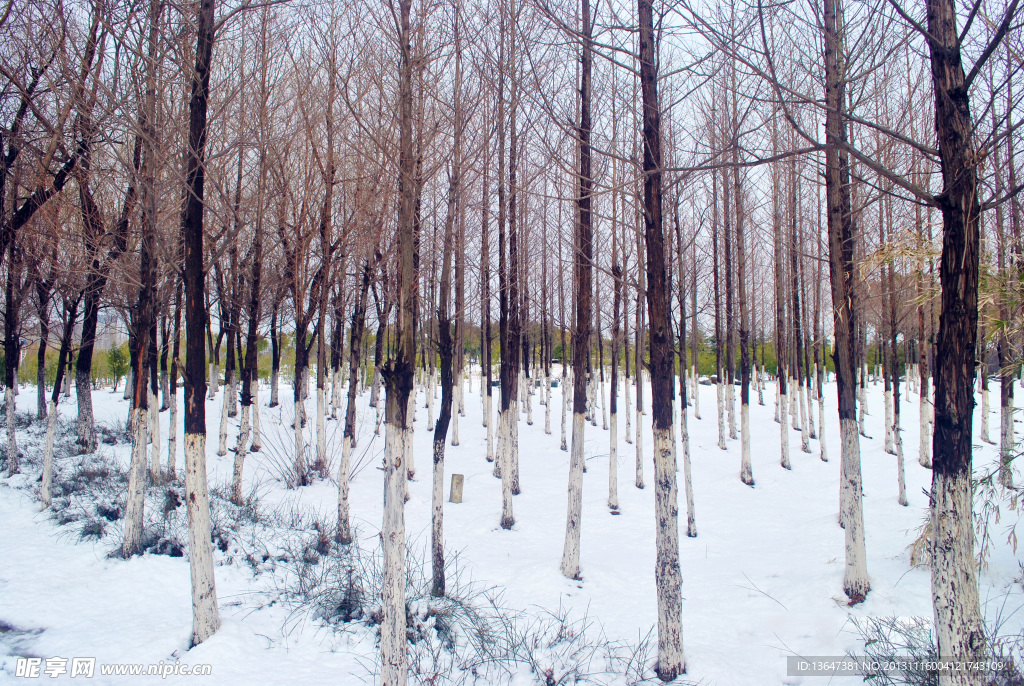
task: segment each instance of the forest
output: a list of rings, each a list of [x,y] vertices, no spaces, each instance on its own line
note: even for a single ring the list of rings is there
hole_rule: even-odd
[[[23,678],[79,652],[107,664],[153,662],[184,679],[183,663],[207,664],[218,682],[432,684],[875,683],[971,686],[1024,683],[1024,564],[1018,556],[1021,432],[1014,387],[1024,388],[1024,233],[1016,149],[1024,147],[1024,14],[1016,0],[636,0],[351,0],[6,0],[0,11],[0,271],[3,284],[4,447],[0,451],[0,539],[0,674]],[[809,655],[919,661],[914,667],[801,672],[786,659]],[[81,586],[59,576],[85,564]],[[71,609],[43,611],[51,592]]]

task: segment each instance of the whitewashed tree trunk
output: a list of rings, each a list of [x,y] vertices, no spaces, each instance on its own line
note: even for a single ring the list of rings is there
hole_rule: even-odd
[[[219,370],[212,361],[209,364],[209,373],[208,396],[208,400],[214,400],[219,386]]]
[[[782,467],[788,470],[791,468],[789,441],[789,427],[786,421],[779,422],[780,428],[780,442],[781,450],[780,463]],[[788,411],[788,394],[777,393],[777,402],[778,412],[781,416],[785,417]]]
[[[635,487],[641,489],[645,488],[643,469],[643,445],[642,422],[642,413],[638,404],[636,408],[635,443]],[[637,377],[637,382],[639,385],[641,376],[638,372]]]
[[[155,483],[160,482],[161,472],[161,455],[162,445],[159,408],[157,395],[150,390],[148,394],[149,430],[150,434],[149,439],[151,443],[151,480]]]
[[[288,486],[295,488],[304,485],[306,474],[306,465],[304,439],[301,416],[297,406],[293,423],[295,454],[294,459],[294,466],[292,478],[292,483]]]
[[[989,418],[990,412],[990,393],[987,385],[982,387],[981,420],[981,430],[980,437],[983,442],[992,444],[993,442],[990,438],[990,422]],[[983,372],[979,365],[979,385]]]
[[[825,428],[826,424],[825,419],[824,397],[820,394],[818,398],[819,422],[819,430],[818,434],[819,438],[820,458],[822,462],[828,462],[828,458],[826,444]]]
[[[737,439],[737,428],[735,406],[735,386],[733,382],[726,385],[726,405],[728,418],[729,438],[733,440]]]
[[[215,582],[211,538],[211,523],[206,471],[205,446],[205,434],[185,434],[184,439],[186,500],[189,525],[189,558],[192,592],[193,624],[191,645],[198,645],[216,632],[220,625]]]
[[[419,390],[419,386],[416,384],[414,384],[412,393],[410,396],[410,413],[411,421],[410,425],[414,424],[416,420],[416,414],[417,408],[416,404],[415,399],[418,394]]]
[[[254,372],[250,385],[252,400],[251,412],[252,414],[252,434],[250,450],[254,452],[261,451],[261,432],[260,421],[259,398],[259,381]]]
[[[919,464],[926,468],[932,468],[932,439],[931,434],[932,406],[930,394],[930,384],[926,381],[922,383],[919,395]]]
[[[533,411],[532,400],[533,390],[532,379],[527,379],[521,376],[520,381],[521,387],[526,385],[525,393],[525,397],[527,416],[527,426],[533,426]]]
[[[679,672],[683,671],[681,608],[682,601],[681,590],[682,581],[679,563],[679,543],[678,526],[675,446],[670,431],[654,427],[656,552],[655,577],[658,605],[658,646],[659,662],[680,666]]]
[[[587,418],[591,423],[592,426],[597,426],[597,382],[595,374],[592,372],[587,375]]]
[[[337,419],[338,410],[342,407],[343,392],[342,387],[343,376],[340,368],[334,371],[332,381],[332,401],[331,405],[332,409],[331,414],[332,418]]]
[[[300,383],[301,393],[301,397],[303,401],[307,400],[309,397],[309,386],[310,376],[308,365],[302,372]],[[305,426],[307,421],[308,416],[307,409],[304,402],[300,404],[303,426]]]
[[[500,470],[500,477],[502,481],[502,513],[500,525],[504,529],[510,529],[514,524],[513,503],[512,464],[512,433],[513,427],[517,420],[518,411],[517,402],[513,399],[508,410],[499,411],[499,425],[498,458],[495,463],[495,468]]]
[[[465,417],[465,395],[472,392],[472,374],[465,374],[463,370],[459,368],[456,378],[456,382],[454,386],[457,390],[457,394],[455,398],[457,402],[457,414]]]
[[[752,467],[750,451],[750,438],[749,403],[741,403],[741,466],[740,477],[742,482],[749,486],[754,486],[754,479],[752,475]]]
[[[722,450],[726,450],[725,407],[725,387],[723,382],[716,383],[718,426],[718,447]]]
[[[573,412],[572,439],[568,483],[567,515],[564,544],[560,568],[562,574],[569,579],[579,579],[581,523],[582,509],[582,483],[584,459],[584,442],[585,418],[582,413]]]
[[[484,392],[484,413],[487,420],[485,424],[486,428],[486,458],[488,462],[495,462],[494,447],[494,430],[492,418],[492,395]]]
[[[374,434],[379,436],[382,423],[382,415],[380,403],[374,404],[375,410],[375,427]]]
[[[774,416],[774,420],[776,423],[780,423],[780,402],[782,394],[781,391],[782,385],[781,381],[777,379],[776,387],[776,394]],[[782,416],[786,416],[784,412],[781,412]]]
[[[518,495],[521,493],[519,473],[519,449],[518,412],[510,413],[509,417],[510,425],[510,457],[509,461],[511,474],[511,483],[512,495]],[[513,407],[513,411],[519,409]]]
[[[171,481],[176,481],[176,463],[178,431],[178,411],[177,394],[170,394],[169,413],[168,449],[167,478]]]
[[[381,402],[380,393],[382,378],[381,371],[379,366],[375,366],[374,369],[370,397],[370,405],[373,406],[379,410]]]
[[[692,378],[693,384],[693,389],[692,394],[694,418],[698,420],[701,420],[700,407],[700,401],[699,387],[700,385],[696,363],[693,368],[693,373]]]
[[[407,650],[406,633],[405,582],[405,534],[404,507],[407,477],[403,464],[407,454],[406,443],[412,440],[412,430],[399,426],[398,422],[388,421],[385,427],[385,461],[384,512],[382,529],[383,553],[382,619],[380,634],[382,660],[381,683],[387,686],[405,686],[407,673],[406,656]]]
[[[271,376],[271,388],[270,407],[276,407],[279,403],[279,370],[273,370]]]
[[[434,374],[430,372],[428,383],[425,389],[426,401],[426,406],[428,411],[427,426],[427,431],[432,433],[435,423],[434,410],[434,406],[433,402],[434,398]]]
[[[43,510],[48,509],[52,503],[53,455],[54,442],[58,416],[57,405],[50,399],[48,408],[44,458],[40,494]]]
[[[445,593],[444,536],[443,530],[444,504],[443,496],[445,471],[444,466],[445,435],[438,436],[436,429],[433,443],[432,472],[432,485],[431,504],[432,508],[431,523],[432,595],[436,597],[443,597]],[[459,388],[453,384],[452,394],[457,393]],[[441,416],[445,414],[443,398]],[[457,409],[450,414],[457,417]],[[442,387],[442,398],[445,391]]]
[[[352,439],[349,435],[345,435],[343,439],[342,455],[338,475],[338,521],[337,540],[344,545],[352,542],[353,538],[350,522],[349,487],[349,476],[351,459]]]
[[[10,386],[5,389],[6,430],[7,428],[7,449],[6,453],[8,472],[11,476],[20,472],[20,462],[17,444],[16,431],[16,411],[14,390]]]
[[[796,431],[802,431],[802,425],[800,420],[799,407],[799,386],[795,377],[789,376],[789,389],[791,389],[789,401],[790,413],[790,420],[792,424],[792,428]]]
[[[250,427],[251,405],[242,405],[239,433],[236,448],[233,468],[232,491],[232,501],[237,505],[241,505],[243,501],[243,476],[244,462],[248,452],[251,434]]]
[[[326,428],[326,389],[318,386],[317,391],[317,406],[316,429],[317,442],[316,449],[316,459],[315,464],[319,467],[326,469],[327,461]]]
[[[610,417],[609,440],[609,488],[608,505],[610,510],[616,511],[619,509],[617,484],[618,480],[617,468],[618,464],[617,448],[618,442],[618,412],[611,412]]]
[[[632,413],[631,407],[630,386],[629,379],[626,379],[623,384],[624,409],[625,425],[625,440],[627,444],[633,444],[633,436],[631,423]]]
[[[415,392],[410,395],[409,403],[408,416],[412,419],[409,423],[408,433],[403,436],[403,445],[406,453],[405,458],[405,468],[407,480],[413,480],[415,476],[415,457],[412,444],[412,440],[413,424],[415,420],[415,409],[416,405]],[[430,428],[433,429],[433,422],[430,422]]]
[[[844,591],[852,602],[862,602],[870,589],[870,585],[867,574],[865,540],[863,525],[862,492],[859,437],[857,422],[852,418],[839,420],[842,445],[840,508],[841,522],[845,530],[845,554]]]
[[[816,439],[817,435],[814,418],[813,407],[814,400],[812,387],[806,386],[802,388],[801,396],[806,420],[805,425],[807,429],[808,439]],[[808,383],[811,381],[808,378]]]
[[[600,383],[599,394],[600,392],[600,403],[602,415],[602,426],[603,430],[608,430],[608,421],[606,401],[606,395],[605,382],[603,379]]]
[[[980,613],[975,560],[973,550],[974,532],[971,526],[972,489],[969,478],[934,471],[931,495],[932,552],[931,577],[935,633],[937,638],[939,658],[945,660],[971,660],[985,657],[984,623]],[[971,675],[967,670],[953,670],[939,676],[939,686],[976,686],[981,683],[977,675]]]
[[[568,375],[564,375],[561,381],[561,427],[560,450],[564,451],[568,451],[567,436],[567,388],[569,381]]]
[[[228,415],[231,419],[238,415],[238,372],[237,370],[233,373],[234,377],[226,386],[226,391],[228,395]]]
[[[1006,488],[1013,488],[1012,466],[1014,443],[1014,427],[1013,423],[1014,407],[1013,408],[1014,399],[1012,395],[1003,398],[1000,410],[1000,445],[999,450],[1000,456],[999,481]]]
[[[487,410],[487,396],[485,384],[485,379],[481,375],[480,390],[480,396],[482,415],[482,425],[485,429],[490,424],[491,419]]]
[[[889,454],[895,454],[893,427],[894,418],[893,413],[893,400],[892,391],[887,389],[883,391],[884,397],[885,425],[884,448],[885,452]]]
[[[225,392],[222,398],[222,404],[219,427],[219,439],[217,455],[222,456],[226,455],[227,451],[228,418],[229,406],[229,402],[228,397],[229,393]]]
[[[459,413],[457,410],[458,406],[462,404],[463,387],[461,382],[453,384],[453,395],[454,393],[453,404],[457,409],[452,414],[450,427],[451,429],[451,446],[460,446],[459,425]]]
[[[905,467],[902,438],[900,434],[900,426],[894,421],[894,445],[897,459],[898,481],[898,503],[902,506],[907,506],[908,504],[906,488]]]
[[[545,376],[544,382],[545,394],[546,397],[545,402],[545,415],[544,430],[546,435],[552,434],[550,421],[551,409],[551,380],[550,376]]]
[[[858,430],[860,435],[868,437],[865,426],[866,415],[868,414],[866,399],[866,389],[862,386],[858,385],[858,389],[857,391],[858,397],[857,402],[859,410],[858,417]]]
[[[684,405],[681,409],[680,424],[680,439],[683,455],[684,490],[687,506],[687,536],[693,538],[697,536],[697,529],[695,521],[695,511],[691,472],[690,448],[686,408]]]
[[[140,408],[133,408],[130,415],[132,434],[132,447],[128,487],[126,501],[121,554],[126,558],[142,552],[143,525],[144,519],[145,474],[148,436],[146,411]]]
[[[807,423],[806,420],[807,415],[806,390],[802,384],[797,384],[794,388],[797,390],[795,400],[798,405],[798,409],[800,417],[801,435],[801,451],[808,454],[811,452],[809,444],[808,432],[806,430]]]

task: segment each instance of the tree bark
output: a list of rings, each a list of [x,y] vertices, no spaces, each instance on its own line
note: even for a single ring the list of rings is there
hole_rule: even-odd
[[[193,623],[191,644],[196,645],[208,639],[220,626],[214,575],[211,542],[211,526],[206,464],[205,370],[206,354],[204,341],[205,311],[203,299],[204,275],[203,228],[205,165],[205,146],[207,134],[207,116],[214,35],[215,0],[201,0],[198,12],[196,59],[190,89],[188,145],[186,151],[186,189],[181,221],[182,238],[184,246],[184,274],[186,337],[184,444],[186,501],[189,524],[189,559],[192,588]]]
[[[579,165],[576,234],[574,244],[575,321],[572,335],[573,347],[573,401],[572,432],[568,486],[566,531],[560,568],[563,575],[571,579],[578,579],[580,574],[579,566],[582,508],[582,479],[585,458],[584,451],[585,414],[587,410],[587,364],[589,360],[592,331],[593,248],[591,154],[592,27],[589,0],[580,0],[581,15],[580,123],[577,130]]]
[[[846,141],[846,128],[842,119],[845,101],[844,38],[839,0],[824,0],[823,16],[826,111],[825,175],[829,241],[829,260],[836,344],[834,353],[841,437],[840,522],[845,530],[845,554],[844,591],[852,604],[863,602],[870,588],[867,573],[863,525],[860,450],[856,411],[856,368],[854,352],[856,325],[852,294],[853,268],[853,232],[850,195],[850,173],[847,155],[842,151]]]
[[[413,391],[416,331],[414,293],[415,287],[414,243],[415,161],[413,148],[412,33],[410,23],[411,0],[399,0],[399,39],[400,47],[399,102],[399,153],[398,276],[397,320],[395,329],[396,341],[393,356],[383,373],[386,392],[386,422],[384,468],[384,513],[382,531],[384,566],[381,633],[381,686],[405,686],[407,680],[405,582],[405,535],[404,506],[407,474],[406,451],[413,434],[409,399]]]
[[[957,24],[957,9],[953,0],[927,0],[927,28],[935,106],[935,124],[944,190],[937,198],[942,215],[944,233],[940,268],[941,304],[935,362],[935,422],[931,500],[932,548],[932,595],[939,656],[944,659],[965,660],[984,658],[986,649],[973,550],[972,469],[973,375],[978,323],[979,243],[980,209],[977,192],[977,155],[974,145],[970,103],[962,63]],[[957,671],[940,675],[940,685],[981,684],[981,673]]]
[[[644,221],[648,282],[647,295],[650,329],[651,404],[654,439],[656,538],[657,559],[655,569],[655,579],[658,601],[658,658],[656,673],[665,682],[671,681],[685,671],[682,641],[681,592],[682,579],[679,564],[679,551],[675,446],[672,434],[673,403],[673,361],[666,278],[665,244],[662,211],[662,164],[660,110],[657,85],[657,60],[651,0],[638,0],[640,77],[643,100],[643,125]]]

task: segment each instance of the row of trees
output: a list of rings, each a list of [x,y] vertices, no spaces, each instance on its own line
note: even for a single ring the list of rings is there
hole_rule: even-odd
[[[637,7],[499,0],[472,8],[461,3],[284,4],[59,3],[10,0],[3,15],[3,209],[0,239],[5,275],[4,337],[8,472],[19,471],[13,399],[23,338],[59,352],[52,394],[37,414],[49,420],[41,499],[48,505],[59,390],[73,354],[81,452],[96,450],[91,378],[99,312],[114,311],[129,331],[132,456],[123,555],[140,552],[146,480],[177,478],[179,379],[183,379],[185,482],[189,509],[195,644],[217,630],[205,464],[206,396],[216,399],[223,370],[218,453],[225,454],[230,416],[239,420],[232,493],[240,502],[247,454],[260,448],[258,346],[270,342],[270,406],[278,405],[284,336],[293,338],[294,487],[328,476],[327,416],[344,417],[336,540],[352,542],[347,476],[356,439],[355,399],[364,384],[385,420],[385,606],[381,645],[384,684],[404,683],[404,482],[415,474],[411,415],[417,387],[426,386],[433,441],[435,593],[444,594],[442,482],[446,441],[456,446],[475,346],[487,433],[486,454],[502,484],[501,527],[512,528],[519,483],[518,423],[533,420],[533,379],[539,378],[549,433],[553,374],[562,376],[561,446],[571,452],[562,574],[579,579],[585,423],[602,420],[610,439],[609,509],[617,511],[620,381],[627,439],[635,449],[635,486],[645,486],[641,419],[648,409],[653,427],[660,677],[668,681],[683,671],[676,472],[680,450],[689,537],[697,534],[686,421],[701,418],[700,351],[712,349],[720,449],[740,440],[739,477],[752,487],[750,394],[763,402],[767,368],[775,375],[782,467],[790,467],[789,426],[801,429],[801,449],[827,459],[823,386],[835,369],[841,452],[840,522],[846,536],[845,592],[854,604],[869,593],[861,498],[860,435],[866,435],[864,390],[873,367],[886,383],[885,444],[899,459],[898,499],[905,504],[899,384],[912,382],[921,397],[919,461],[932,469],[932,565],[937,634],[941,654],[972,655],[985,649],[971,550],[971,438],[975,375],[987,405],[990,362],[999,375],[1001,482],[1011,487],[1013,381],[1020,374],[1023,252],[1015,150],[1020,141],[1018,2],[958,7],[950,0],[907,6],[894,1],[863,4],[637,3]],[[315,446],[306,447],[308,376],[316,371]],[[496,451],[492,401],[493,351],[499,351]],[[157,413],[171,413],[165,453]],[[432,390],[439,379],[442,403],[435,423]]]

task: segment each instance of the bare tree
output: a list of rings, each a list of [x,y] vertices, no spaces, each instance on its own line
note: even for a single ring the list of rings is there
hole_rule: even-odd
[[[673,417],[673,359],[666,276],[665,242],[662,209],[662,166],[660,109],[658,97],[658,66],[651,0],[638,0],[640,78],[643,100],[644,232],[647,258],[647,299],[650,327],[651,404],[654,442],[656,541],[657,559],[655,567],[655,580],[658,599],[658,651],[657,674],[664,682],[672,681],[685,670],[682,643],[681,604],[681,572],[679,566],[679,553],[675,443],[672,433]]]

